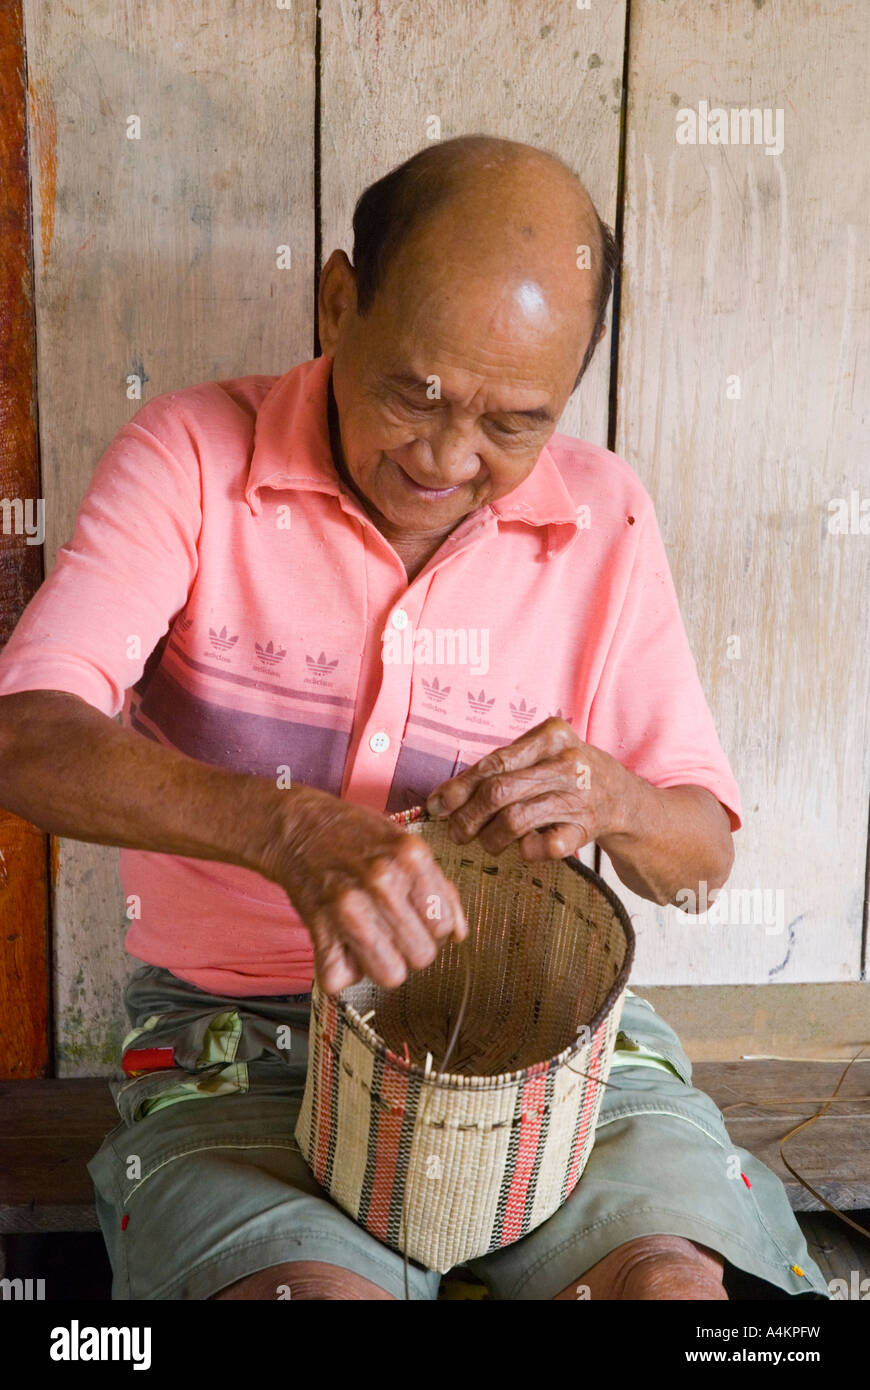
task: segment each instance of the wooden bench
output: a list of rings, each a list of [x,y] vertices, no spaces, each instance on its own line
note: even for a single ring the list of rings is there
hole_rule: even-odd
[[[85,1166],[119,1118],[104,1078],[4,1081],[0,1085],[0,1234],[13,1233],[80,1232],[98,1230],[92,1182]]]
[[[105,1078],[0,1082],[0,1234],[97,1231],[98,1227],[87,1163],[118,1119]],[[803,1119],[810,1117],[833,1091],[844,1067],[842,1063],[738,1062],[696,1064],[693,1081],[722,1108],[731,1139],[766,1163],[782,1179],[794,1211],[822,1210],[821,1204],[784,1169],[779,1154],[779,1139]],[[827,1200],[840,1209],[870,1209],[870,1062],[854,1064],[839,1095],[849,1100],[837,1104],[786,1147],[790,1162]],[[727,1109],[736,1102],[776,1101]]]

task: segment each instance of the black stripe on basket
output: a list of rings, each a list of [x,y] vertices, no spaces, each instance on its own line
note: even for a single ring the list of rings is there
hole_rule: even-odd
[[[332,1045],[331,1090],[329,1101],[330,1111],[328,1144],[325,1168],[325,1176],[323,1186],[330,1190],[332,1181],[335,1149],[339,1120],[339,1094],[341,1070],[341,1061],[346,1023],[341,1010],[336,1010],[336,1030]]]
[[[550,1067],[547,1073],[544,1096],[544,1111],[541,1122],[538,1143],[527,1193],[521,1235],[528,1234],[536,1193],[536,1186],[548,1136],[557,1071],[557,1067]]]
[[[405,1094],[404,1109],[400,1131],[397,1162],[391,1195],[386,1238],[386,1242],[395,1248],[399,1248],[405,1187],[407,1183],[416,1120],[421,1089],[421,1077],[412,1074],[408,1078]],[[426,1130],[421,1130],[421,1138],[425,1137]]]
[[[568,1181],[573,1164],[573,1160],[580,1128],[583,1118],[590,1089],[598,1085],[594,1078],[600,1070],[601,1053],[600,1049],[592,1058],[588,1068],[588,1077],[582,1080],[576,1120],[573,1130],[561,1191],[561,1203],[565,1202],[568,1195]],[[580,1074],[578,1067],[573,1068]]]
[[[316,1000],[312,999],[312,1012],[316,1024],[309,1045],[309,1074],[313,1079],[308,1144],[308,1161],[317,1181],[322,1183],[322,1174],[320,1169],[318,1140],[319,1130],[319,1115],[321,1103],[322,1056],[323,1038],[322,1006],[318,1007]]]
[[[488,1252],[498,1249],[501,1245],[506,1209],[513,1177],[519,1146],[524,1092],[526,1087],[525,1080],[518,1085],[504,1165],[504,1172],[497,1206],[493,1224],[493,1231]]]
[[[379,1099],[382,1091],[383,1075],[383,1056],[379,1051],[373,1059],[372,1079],[370,1095],[370,1118],[366,1164],[362,1182],[357,1220],[361,1225],[365,1225],[368,1219],[373,1191],[373,1187],[377,1164],[377,1157],[380,1115]]]

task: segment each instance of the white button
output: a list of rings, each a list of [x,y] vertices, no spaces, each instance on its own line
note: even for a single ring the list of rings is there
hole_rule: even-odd
[[[383,730],[375,733],[370,737],[369,744],[370,748],[376,753],[381,753],[387,750],[390,745],[390,740],[387,734]]]
[[[403,609],[399,608],[393,612],[391,619],[392,624],[397,630],[402,630],[407,627],[409,620],[407,612]]]

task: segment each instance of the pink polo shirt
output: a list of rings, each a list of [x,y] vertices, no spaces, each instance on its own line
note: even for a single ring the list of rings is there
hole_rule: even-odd
[[[321,356],[277,377],[259,375],[202,384],[151,399],[120,430],[101,458],[77,516],[75,531],[0,655],[0,694],[31,689],[71,691],[138,733],[210,764],[315,787],[388,813],[420,803],[437,784],[554,713],[569,721],[579,735],[658,787],[691,783],[708,788],[727,808],[734,830],[741,825],[739,795],[699,682],[650,498],[630,466],[604,448],[554,433],[528,478],[508,496],[465,517],[410,585],[400,558],[337,478],[330,450],[326,408],[330,359]],[[249,869],[186,857],[123,849],[121,872],[129,919],[127,951],[205,989],[237,996],[304,992],[313,979],[310,937],[282,889]]]

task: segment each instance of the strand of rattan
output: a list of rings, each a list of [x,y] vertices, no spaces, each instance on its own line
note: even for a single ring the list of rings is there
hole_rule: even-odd
[[[470,991],[471,979],[471,967],[468,951],[464,950],[462,954],[465,966],[465,979],[462,995],[455,1025],[442,1061],[438,1069],[441,1074],[445,1071],[459,1035],[464,1019]],[[402,1214],[403,1237],[407,1244],[407,1204],[409,1185],[406,1177],[403,1193]],[[405,1300],[410,1302],[409,1265],[407,1251],[403,1249]],[[424,1081],[420,1118],[421,1129],[425,1127],[424,1110],[428,1098],[426,1094]]]
[[[836,1098],[848,1072],[856,1061],[862,1060],[861,1055],[870,1044],[864,1044],[846,1066],[833,1093],[816,1113],[790,1130],[779,1142],[781,1160],[790,1173],[827,1209],[848,1225],[866,1236],[870,1236],[870,1229],[858,1223],[824,1198],[787,1160],[783,1151],[783,1146],[803,1129],[819,1120],[832,1104],[863,1099],[860,1097],[842,1098],[840,1102],[836,1102]],[[753,1100],[733,1102],[724,1108],[723,1112],[746,1105],[760,1105],[786,1102],[795,1103],[812,1101],[816,1098],[800,1097],[774,1097],[761,1100]]]

